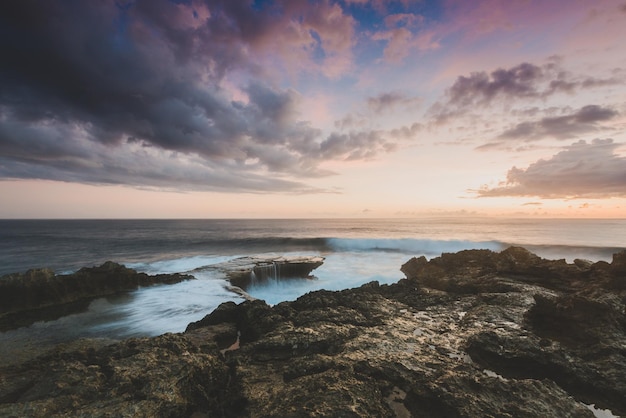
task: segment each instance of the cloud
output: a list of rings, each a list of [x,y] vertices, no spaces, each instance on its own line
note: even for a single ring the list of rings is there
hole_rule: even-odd
[[[339,119],[334,122],[335,129],[343,130],[358,129],[362,130],[369,124],[371,120],[364,115],[359,113],[356,114],[350,113]]]
[[[399,106],[414,108],[420,104],[420,99],[414,97],[410,97],[401,92],[387,92],[371,97],[367,98],[367,104],[371,111],[378,114],[393,110]]]
[[[293,193],[322,192],[303,183],[277,175],[270,175],[262,170],[249,170],[246,166],[248,161],[235,162],[231,161],[208,160],[196,154],[166,150],[137,141],[125,140],[113,147],[91,139],[88,130],[73,123],[57,125],[52,129],[44,123],[26,126],[9,123],[0,123],[0,178],[11,179],[45,179],[92,184],[116,184],[182,190],[194,190],[264,192],[272,191]]]
[[[392,129],[389,133],[391,137],[395,138],[399,140],[412,140],[416,138],[418,133],[424,129],[424,125],[416,122],[408,126],[404,126],[397,128]]]
[[[397,144],[386,139],[384,132],[373,130],[371,131],[353,131],[347,134],[333,133],[326,138],[320,145],[319,153],[319,157],[323,159],[339,159],[348,161],[353,160],[370,160],[380,154],[397,150]]]
[[[371,39],[375,41],[385,41],[386,43],[383,53],[384,61],[388,63],[397,63],[401,62],[415,49],[422,51],[436,49],[440,46],[435,36],[435,32],[430,30],[426,30],[422,27],[425,20],[423,16],[411,13],[400,13],[388,15],[384,20],[386,30],[377,31],[372,35]]]
[[[539,85],[546,79],[545,71],[542,67],[529,63],[522,63],[508,69],[500,68],[489,73],[485,71],[471,73],[469,76],[459,75],[454,83],[447,89],[443,98],[432,105],[428,111],[428,115],[432,118],[432,123],[439,125],[444,124],[478,108],[488,107],[497,100],[508,101],[543,97]]]
[[[473,72],[469,76],[462,75],[457,77],[453,84],[446,90],[445,97],[433,104],[428,112],[434,123],[440,124],[479,108],[488,108],[496,105],[522,103],[537,100],[543,101],[552,96],[559,94],[575,95],[584,90],[624,84],[624,77],[621,71],[613,71],[613,76],[606,78],[575,75],[561,68],[558,57],[551,57],[547,63],[540,65],[525,62],[509,68],[500,68],[490,72],[483,71]],[[529,129],[524,126],[519,126],[519,130]],[[546,123],[550,122],[547,118]]]
[[[530,63],[523,63],[507,69],[500,68],[489,73],[485,72],[474,72],[467,76],[459,76],[451,87],[446,92],[447,99],[445,105],[459,108],[464,108],[476,106],[486,106],[498,99],[543,99],[558,93],[574,94],[579,90],[623,84],[624,78],[618,75],[608,78],[601,78],[586,76],[577,76],[561,69],[557,63],[551,62],[540,66]]]
[[[519,139],[525,141],[531,141],[548,137],[552,137],[558,139],[570,139],[574,136],[599,130],[599,123],[608,121],[618,116],[618,112],[612,109],[595,105],[587,105],[576,111],[567,115],[552,117],[545,117],[533,122],[523,122],[506,131],[499,136],[500,139]]]
[[[482,72],[475,72],[467,76],[459,76],[447,92],[448,104],[463,107],[489,104],[492,100],[501,97],[538,97],[537,83],[544,78],[544,71],[538,66],[528,63],[523,63],[509,69],[498,69],[490,73]]]
[[[351,69],[355,21],[336,3],[325,1],[313,4],[305,0],[281,0],[255,7],[249,1],[191,1],[41,2],[28,0],[2,3],[0,10],[2,61],[0,65],[0,178],[45,178],[93,183],[107,183],[199,189],[303,191],[312,189],[300,182],[286,181],[285,177],[315,177],[331,174],[317,167],[324,159],[369,157],[386,149],[374,134],[350,134],[346,140],[354,147],[349,153],[337,151],[340,140],[324,135],[298,112],[302,99],[297,91],[279,87],[271,81],[289,72],[314,72],[333,78]],[[232,97],[233,82],[241,97]]]
[[[533,197],[548,199],[595,198],[626,197],[626,157],[618,155],[615,151],[621,144],[615,143],[610,139],[597,139],[589,143],[582,141],[576,142],[550,158],[546,160],[540,160],[531,164],[525,169],[514,167],[509,170],[506,181],[495,187],[484,186],[477,190],[471,190],[479,197],[491,197],[510,196]]]

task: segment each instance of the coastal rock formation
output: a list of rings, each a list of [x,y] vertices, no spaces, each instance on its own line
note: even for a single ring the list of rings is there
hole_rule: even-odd
[[[269,280],[277,280],[293,278],[309,278],[312,271],[323,264],[325,258],[318,256],[301,256],[293,257],[277,256],[273,257],[263,256],[256,256],[252,257],[239,257],[225,262],[199,268],[193,271],[204,270],[217,270],[223,273],[231,284],[245,290],[252,285],[257,284],[262,284]]]
[[[181,274],[170,274],[148,275],[110,261],[99,266],[81,269],[75,273],[63,275],[55,275],[51,269],[35,269],[22,273],[11,274],[0,277],[0,331],[20,326],[24,326],[38,320],[49,319],[81,310],[93,299],[135,289],[139,287],[157,284],[171,284],[186,280],[193,279],[193,276]]]
[[[593,409],[607,409],[617,416],[626,415],[626,319],[623,262],[626,252],[616,255],[611,264],[545,260],[520,248],[511,248],[499,253],[477,250],[446,254],[428,261],[424,258],[411,259],[402,268],[407,277],[392,285],[369,284],[340,292],[316,291],[272,307],[259,300],[223,304],[200,321],[190,324],[184,333],[130,340],[104,347],[95,347],[82,340],[20,365],[0,368],[0,416],[88,416],[289,417],[312,416],[355,417],[542,417],[547,416],[594,417]]]

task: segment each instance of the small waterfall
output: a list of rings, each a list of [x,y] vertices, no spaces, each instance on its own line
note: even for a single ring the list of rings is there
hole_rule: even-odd
[[[324,259],[321,257],[308,257],[294,258],[274,257],[276,258],[258,259],[253,261],[254,265],[251,267],[242,264],[239,268],[244,269],[250,268],[250,275],[245,277],[247,282],[243,286],[244,290],[248,284],[258,286],[268,282],[274,283],[297,278],[310,278],[310,271],[322,264]]]
[[[265,281],[276,281],[280,280],[280,263],[273,261],[257,265],[251,272],[251,283],[255,284]]]
[[[280,267],[274,260],[272,263],[271,270],[271,274],[270,278],[274,281],[276,282],[279,281],[280,277],[279,276],[279,267]]]

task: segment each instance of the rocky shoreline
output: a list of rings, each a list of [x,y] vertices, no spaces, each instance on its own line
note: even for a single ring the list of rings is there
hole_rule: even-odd
[[[196,278],[187,274],[166,274],[150,275],[136,271],[114,262],[109,261],[99,266],[83,268],[73,274],[55,274],[51,269],[31,269],[24,273],[11,274],[0,277],[0,332],[15,328],[29,325],[37,321],[54,319],[86,309],[89,303],[94,299],[132,290],[145,286],[160,284],[172,284]]]
[[[37,321],[47,321],[86,310],[89,304],[95,299],[131,291],[141,287],[166,284],[171,285],[186,280],[196,280],[195,274],[202,271],[211,270],[219,272],[230,284],[227,289],[247,299],[252,299],[245,291],[251,285],[264,283],[273,278],[309,278],[311,271],[323,264],[324,258],[319,256],[281,257],[259,257],[239,257],[225,262],[202,267],[186,273],[178,273],[149,275],[111,261],[106,262],[100,266],[86,267],[72,274],[56,274],[50,269],[31,269],[24,273],[9,274],[0,277],[0,332],[30,325]]]
[[[0,367],[0,416],[233,417],[289,417],[312,416],[355,417],[546,417],[594,417],[593,406],[626,417],[626,251],[614,255],[612,263],[583,261],[545,260],[521,248],[513,247],[498,253],[486,250],[468,250],[431,259],[413,258],[401,267],[406,278],[391,285],[370,284],[340,292],[316,291],[272,307],[259,300],[223,304],[200,321],[190,324],[185,332],[150,338],[136,338],[105,346],[89,340],[79,340],[19,365]]]

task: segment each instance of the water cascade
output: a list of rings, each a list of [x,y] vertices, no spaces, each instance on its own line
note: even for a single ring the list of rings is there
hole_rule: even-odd
[[[252,270],[251,275],[251,279],[257,283],[268,281],[273,281],[275,282],[280,280],[281,263],[277,263],[276,261],[267,261],[269,262],[260,263],[255,266]]]

